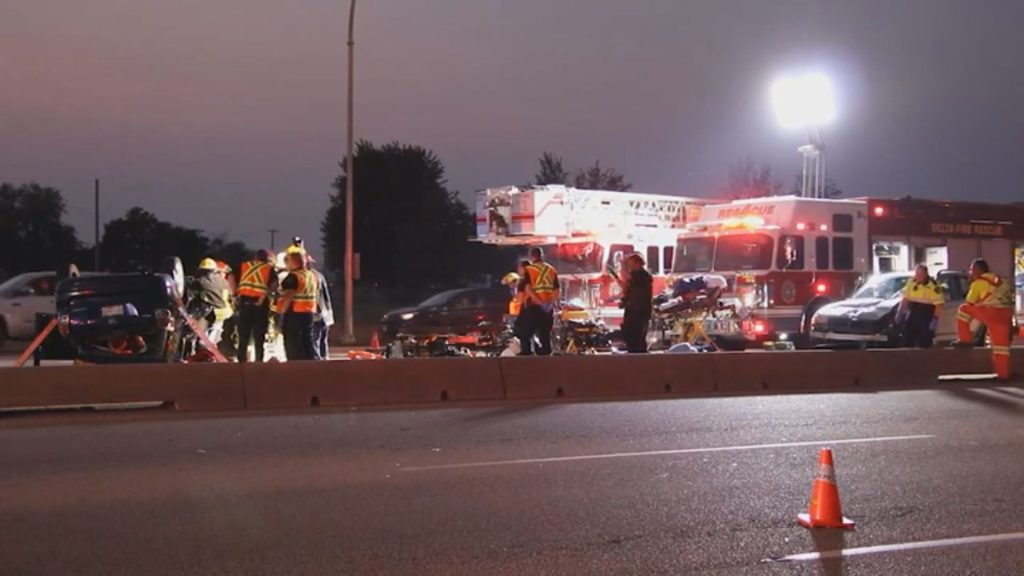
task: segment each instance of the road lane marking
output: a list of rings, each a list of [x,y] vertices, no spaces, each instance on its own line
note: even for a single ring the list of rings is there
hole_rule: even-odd
[[[763,562],[789,562],[833,559],[872,554],[906,551],[933,548],[1018,540],[1024,539],[1024,532],[1016,532],[990,535],[967,537],[872,546],[796,554],[779,558],[767,559]]]
[[[934,438],[934,435],[909,435],[900,436],[848,439],[807,441],[783,443],[714,447],[662,450],[635,452],[626,452],[554,457],[459,463],[422,466],[402,467],[401,471],[406,472],[515,465],[550,463],[636,457],[738,451],[826,445],[832,445],[927,439]]]

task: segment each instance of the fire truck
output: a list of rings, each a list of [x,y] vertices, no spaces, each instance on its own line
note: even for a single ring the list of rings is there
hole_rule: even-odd
[[[545,259],[557,269],[563,299],[580,305],[611,326],[619,324],[623,315],[617,304],[621,290],[606,272],[609,268],[619,273],[623,256],[635,251],[644,255],[658,291],[664,287],[673,263],[676,240],[687,224],[696,220],[707,200],[673,196],[612,191],[586,190],[558,185],[490,188],[477,192],[476,205],[477,240],[491,244],[523,247],[525,257],[527,247],[538,246],[544,250]]]
[[[848,297],[866,275],[876,272],[906,271],[924,263],[932,274],[945,269],[966,270],[974,258],[985,257],[995,273],[1012,282],[1016,259],[1024,258],[1024,207],[966,202],[948,202],[908,198],[898,199],[865,198],[834,200],[787,196],[745,200],[706,206],[697,222],[690,222],[678,238],[672,272],[680,277],[713,272],[730,281],[726,301],[742,312],[730,319],[717,321],[708,331],[716,339],[737,345],[787,336],[798,343],[808,334],[810,318],[822,305]],[[1017,310],[1022,311],[1019,291]]]

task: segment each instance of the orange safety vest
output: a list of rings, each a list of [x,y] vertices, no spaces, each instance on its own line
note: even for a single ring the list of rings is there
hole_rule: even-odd
[[[270,280],[272,273],[272,269],[271,265],[265,262],[257,261],[244,262],[241,266],[241,275],[238,287],[238,295],[246,297],[258,298],[268,295]]]
[[[508,314],[512,316],[516,316],[520,315],[521,311],[522,304],[517,295],[509,303]]]
[[[534,263],[527,267],[527,272],[530,278],[530,285],[534,294],[541,303],[546,304],[550,304],[554,301],[555,283],[557,279],[557,272],[555,268],[544,261]]]
[[[318,280],[316,275],[310,270],[298,270],[290,272],[298,279],[298,285],[292,297],[290,311],[298,313],[313,313],[316,311],[318,295]],[[278,301],[276,306],[278,311],[281,311],[284,295]]]
[[[1014,295],[1010,286],[995,274],[986,273],[972,281],[966,299],[967,303],[983,307],[1000,308],[1014,308]]]

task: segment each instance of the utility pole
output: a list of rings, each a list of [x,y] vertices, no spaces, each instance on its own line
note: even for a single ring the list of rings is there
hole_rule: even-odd
[[[270,237],[270,245],[271,251],[275,251],[275,242],[276,234],[280,231],[276,228],[272,228],[268,230]]]
[[[354,134],[353,122],[354,78],[354,17],[356,0],[350,0],[350,7],[348,27],[348,81],[347,104],[347,138],[346,175],[345,244],[344,267],[345,284],[344,303],[344,329],[343,342],[347,344],[355,343],[353,311],[354,242],[353,193],[354,164],[353,160]]]
[[[94,227],[95,225],[94,233],[95,237],[94,248],[94,271],[99,272],[101,264],[100,243],[100,183],[99,179],[95,179],[94,184],[94,212],[95,218]]]

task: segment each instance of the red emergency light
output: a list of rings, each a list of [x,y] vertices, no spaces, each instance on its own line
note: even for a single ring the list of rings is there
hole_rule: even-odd
[[[798,222],[796,225],[796,229],[799,231],[803,231],[807,229],[808,227],[806,223],[802,222]]]
[[[767,333],[768,329],[766,323],[759,321],[754,322],[752,329],[754,333],[759,335]]]
[[[823,232],[824,232],[828,230],[828,226],[826,224],[823,224],[819,225],[819,230]]]
[[[873,209],[873,214],[877,217],[881,217],[885,216],[886,212],[885,206],[881,205],[876,205]]]
[[[819,294],[823,294],[827,293],[828,289],[827,283],[823,282],[818,282],[815,286],[815,291]]]

